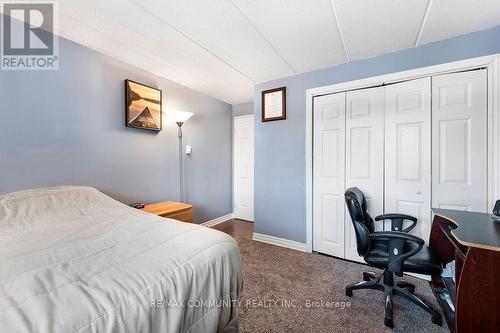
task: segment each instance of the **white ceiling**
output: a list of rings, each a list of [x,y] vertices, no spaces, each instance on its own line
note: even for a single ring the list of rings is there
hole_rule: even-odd
[[[248,102],[253,99],[254,85],[258,83],[406,48],[500,25],[500,0],[65,0],[60,2],[60,32],[62,36],[184,85],[232,104]]]

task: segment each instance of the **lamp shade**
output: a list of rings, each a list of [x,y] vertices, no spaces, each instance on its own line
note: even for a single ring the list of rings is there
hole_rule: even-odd
[[[181,111],[172,111],[169,115],[175,122],[179,122],[183,123],[193,116],[193,113],[189,112]]]

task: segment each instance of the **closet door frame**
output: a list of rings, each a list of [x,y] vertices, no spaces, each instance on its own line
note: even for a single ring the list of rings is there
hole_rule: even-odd
[[[442,74],[481,68],[485,68],[489,71],[487,76],[488,84],[488,163],[488,209],[492,210],[495,200],[500,197],[500,54],[469,59],[416,69],[402,72],[394,73],[358,80],[321,87],[306,89],[306,147],[305,151],[306,167],[306,252],[312,252],[313,197],[313,100],[315,96],[338,93],[350,90],[372,87]]]

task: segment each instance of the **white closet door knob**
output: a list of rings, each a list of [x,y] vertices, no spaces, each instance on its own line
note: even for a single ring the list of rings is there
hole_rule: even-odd
[[[420,195],[422,192],[419,190],[417,190],[416,193],[418,195]]]

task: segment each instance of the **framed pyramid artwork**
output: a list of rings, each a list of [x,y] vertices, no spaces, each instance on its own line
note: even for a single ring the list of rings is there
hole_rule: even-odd
[[[126,92],[126,126],[154,131],[162,131],[162,91],[158,89],[148,86],[129,80],[125,80]]]

